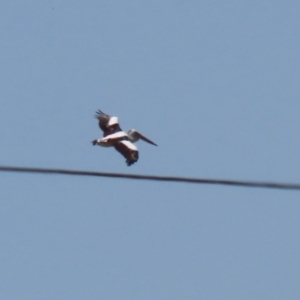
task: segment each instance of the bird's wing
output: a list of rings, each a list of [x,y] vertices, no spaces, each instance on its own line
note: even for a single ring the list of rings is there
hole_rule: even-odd
[[[136,162],[138,159],[139,158],[138,151],[137,147],[132,143],[129,141],[123,140],[123,141],[116,142],[114,146],[117,151],[123,155],[126,160],[127,165],[129,166]]]
[[[156,146],[158,145],[156,144],[152,141],[141,134],[138,132],[136,130],[134,134],[136,134],[138,138],[139,138],[145,141],[146,142]]]
[[[111,134],[121,131],[122,131],[119,125],[117,117],[113,117],[108,115],[104,113],[100,110],[98,110],[97,112],[96,110],[95,119],[96,117],[99,121],[99,126],[102,131],[103,131],[103,135],[104,137]]]

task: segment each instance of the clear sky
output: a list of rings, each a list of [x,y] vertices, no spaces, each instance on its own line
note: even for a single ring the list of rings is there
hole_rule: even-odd
[[[300,182],[299,114],[300,110],[300,1],[222,1],[171,0],[167,1],[26,0],[2,0],[0,4],[0,111],[1,165],[80,169],[97,171],[228,179]],[[116,179],[0,173],[0,299],[40,299],[174,299],[299,299],[300,295],[300,192],[123,180]],[[124,159],[116,150],[92,146],[91,141],[102,134],[93,115],[97,109],[118,116],[123,130],[135,128],[157,143],[158,148],[139,141],[140,160],[128,168]]]

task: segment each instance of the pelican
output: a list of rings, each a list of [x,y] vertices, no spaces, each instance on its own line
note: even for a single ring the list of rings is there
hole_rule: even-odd
[[[108,115],[104,113],[100,110],[97,110],[95,116],[99,122],[99,126],[103,133],[103,138],[93,140],[92,143],[94,145],[98,145],[104,147],[114,147],[117,151],[123,155],[126,160],[127,165],[129,166],[133,164],[138,160],[139,156],[138,150],[134,143],[141,139],[150,144],[157,146],[158,145],[144,136],[134,129],[130,129],[127,133],[123,131],[119,125],[118,117]]]

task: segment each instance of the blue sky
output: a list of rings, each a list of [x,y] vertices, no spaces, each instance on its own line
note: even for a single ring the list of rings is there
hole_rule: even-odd
[[[299,102],[300,88],[300,3],[296,1],[89,1],[23,1],[1,1],[0,8],[0,101],[1,165],[64,168],[98,171],[246,180],[278,181],[300,183]],[[0,185],[0,294],[2,299],[295,299],[300,297],[299,192],[154,182],[141,182],[103,178],[89,178],[1,173]],[[158,148],[139,141],[140,160],[128,168],[123,157],[112,149],[92,147],[91,140],[102,136],[93,115],[97,108],[118,117],[123,130],[136,128],[156,143]]]

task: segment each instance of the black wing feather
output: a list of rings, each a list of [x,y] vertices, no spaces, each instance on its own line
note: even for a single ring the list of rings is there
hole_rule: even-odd
[[[130,149],[121,141],[117,143],[116,143],[114,147],[119,153],[123,155],[124,158],[126,158],[126,162],[129,167],[131,165],[138,161],[139,156],[138,151]]]
[[[96,117],[99,121],[99,126],[102,131],[103,131],[103,135],[104,137],[111,134],[121,131],[123,131],[122,130],[119,125],[119,124],[108,125],[111,116],[104,113],[99,109],[97,110],[95,114],[95,119]]]

